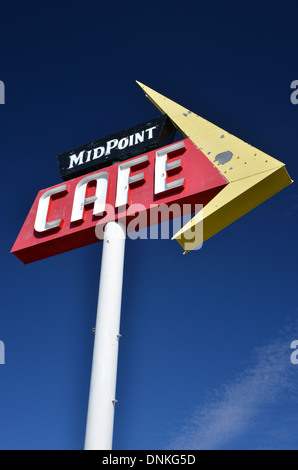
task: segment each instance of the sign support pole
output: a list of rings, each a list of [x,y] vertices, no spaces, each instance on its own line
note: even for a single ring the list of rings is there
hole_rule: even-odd
[[[125,224],[113,221],[106,224],[104,234],[102,257],[98,302],[93,355],[90,387],[84,450],[112,450],[115,399],[118,353],[121,305],[126,231]]]

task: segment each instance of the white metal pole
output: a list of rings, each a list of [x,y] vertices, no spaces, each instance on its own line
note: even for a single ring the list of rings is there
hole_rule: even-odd
[[[118,222],[108,222],[105,227],[103,245],[99,292],[93,355],[87,419],[84,450],[111,450],[112,446],[116,384],[121,304],[126,230],[125,225]]]

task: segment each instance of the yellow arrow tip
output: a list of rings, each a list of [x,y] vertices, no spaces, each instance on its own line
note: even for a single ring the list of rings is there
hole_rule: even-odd
[[[137,80],[136,79],[136,83],[142,88],[146,87],[145,86],[145,85],[140,82]]]

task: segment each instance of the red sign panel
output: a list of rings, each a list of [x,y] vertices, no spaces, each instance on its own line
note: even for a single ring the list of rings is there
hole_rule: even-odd
[[[37,196],[14,245],[11,251],[24,263],[29,263],[96,242],[103,238],[103,227],[111,220],[124,220],[129,231],[132,220],[141,213],[145,216],[145,226],[157,222],[153,216],[163,204],[170,205],[176,203],[181,206],[187,204],[200,204],[205,205],[229,182],[194,144],[189,138],[179,142],[83,176],[40,191]],[[171,212],[166,217],[171,218]]]

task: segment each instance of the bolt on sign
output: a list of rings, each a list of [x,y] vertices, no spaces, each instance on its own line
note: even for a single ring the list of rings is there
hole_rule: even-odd
[[[109,220],[130,221],[137,217],[136,205],[146,214],[146,225],[157,218],[148,217],[164,204],[190,205],[190,213],[197,204],[203,204],[203,239],[206,240],[292,182],[283,163],[244,142],[171,100],[138,82],[152,103],[163,113],[162,117],[88,144],[58,155],[58,164],[63,183],[39,191],[11,252],[23,262],[28,263],[96,242],[103,238],[103,228]],[[192,218],[174,237],[187,252],[194,248],[200,242],[191,234],[202,219],[200,212]],[[179,130],[185,140],[172,144],[173,129]],[[172,218],[170,213],[165,217]]]

